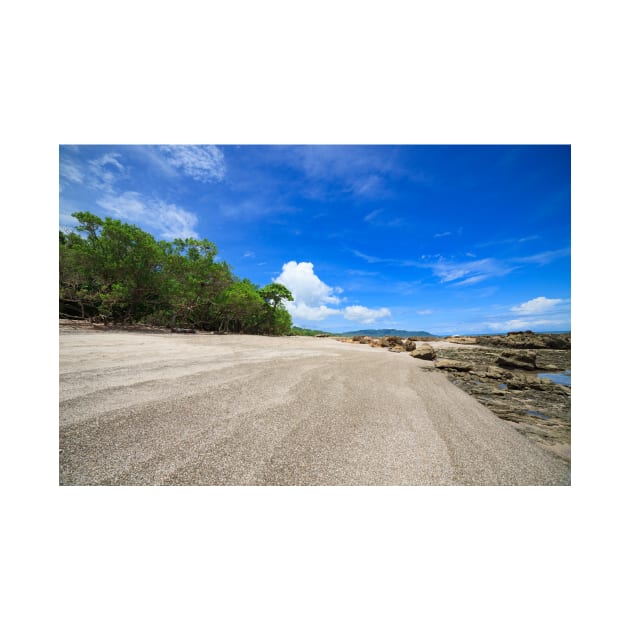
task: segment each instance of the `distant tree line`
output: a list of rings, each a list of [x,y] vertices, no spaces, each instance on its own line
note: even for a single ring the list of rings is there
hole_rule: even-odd
[[[249,280],[236,277],[226,262],[216,262],[217,249],[215,244],[205,239],[175,239],[171,241],[159,241],[139,227],[110,218],[103,219],[88,212],[73,213],[79,224],[75,232],[59,232],[60,260],[59,276],[60,288],[60,317],[92,319],[115,323],[142,323],[150,325],[260,334],[290,334],[292,320],[282,301],[294,299],[289,290],[281,284],[272,283],[260,288]]]

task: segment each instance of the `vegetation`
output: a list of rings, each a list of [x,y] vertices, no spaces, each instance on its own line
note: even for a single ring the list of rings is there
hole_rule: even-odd
[[[424,331],[412,331],[392,329],[368,329],[364,330],[359,330],[340,333],[345,336],[359,336],[359,335],[375,337],[392,336],[409,337],[413,336],[424,337],[431,337],[436,336],[431,333]]]
[[[295,326],[291,327],[291,334],[298,336],[310,336],[325,335],[334,336],[334,333],[328,333],[323,331],[310,329],[302,328]]]
[[[234,332],[274,334],[290,334],[292,321],[283,301],[293,301],[291,293],[281,284],[273,283],[261,288],[246,279],[237,279],[226,262],[216,262],[217,246],[206,239],[175,239],[171,242],[158,241],[138,227],[109,218],[102,219],[88,212],[79,212],[72,215],[79,221],[77,232],[59,233],[60,259],[60,316],[118,323],[141,323],[154,325]]]

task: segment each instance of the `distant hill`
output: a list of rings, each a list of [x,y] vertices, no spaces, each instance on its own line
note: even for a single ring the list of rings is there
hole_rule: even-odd
[[[412,336],[423,337],[431,337],[436,336],[429,332],[425,331],[412,331],[392,329],[368,329],[366,330],[362,330],[339,333],[335,333],[335,336],[367,336],[374,337],[393,336],[408,337]]]

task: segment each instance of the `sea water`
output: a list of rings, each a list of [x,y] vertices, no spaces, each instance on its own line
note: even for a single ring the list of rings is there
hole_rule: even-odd
[[[538,378],[545,378],[551,380],[552,382],[570,387],[571,385],[571,370],[567,370],[561,373],[537,373]]]

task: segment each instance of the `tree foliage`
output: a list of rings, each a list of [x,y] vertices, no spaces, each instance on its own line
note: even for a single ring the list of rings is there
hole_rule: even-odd
[[[206,239],[175,239],[171,241],[158,241],[138,227],[110,218],[103,219],[88,212],[78,212],[73,215],[79,222],[76,232],[59,233],[60,317],[97,318],[111,322],[138,322],[167,326],[183,326],[206,330],[275,334],[290,334],[292,319],[282,302],[294,300],[289,290],[281,284],[271,283],[261,289],[247,279],[240,279],[235,276],[227,263],[215,261],[217,246]]]

